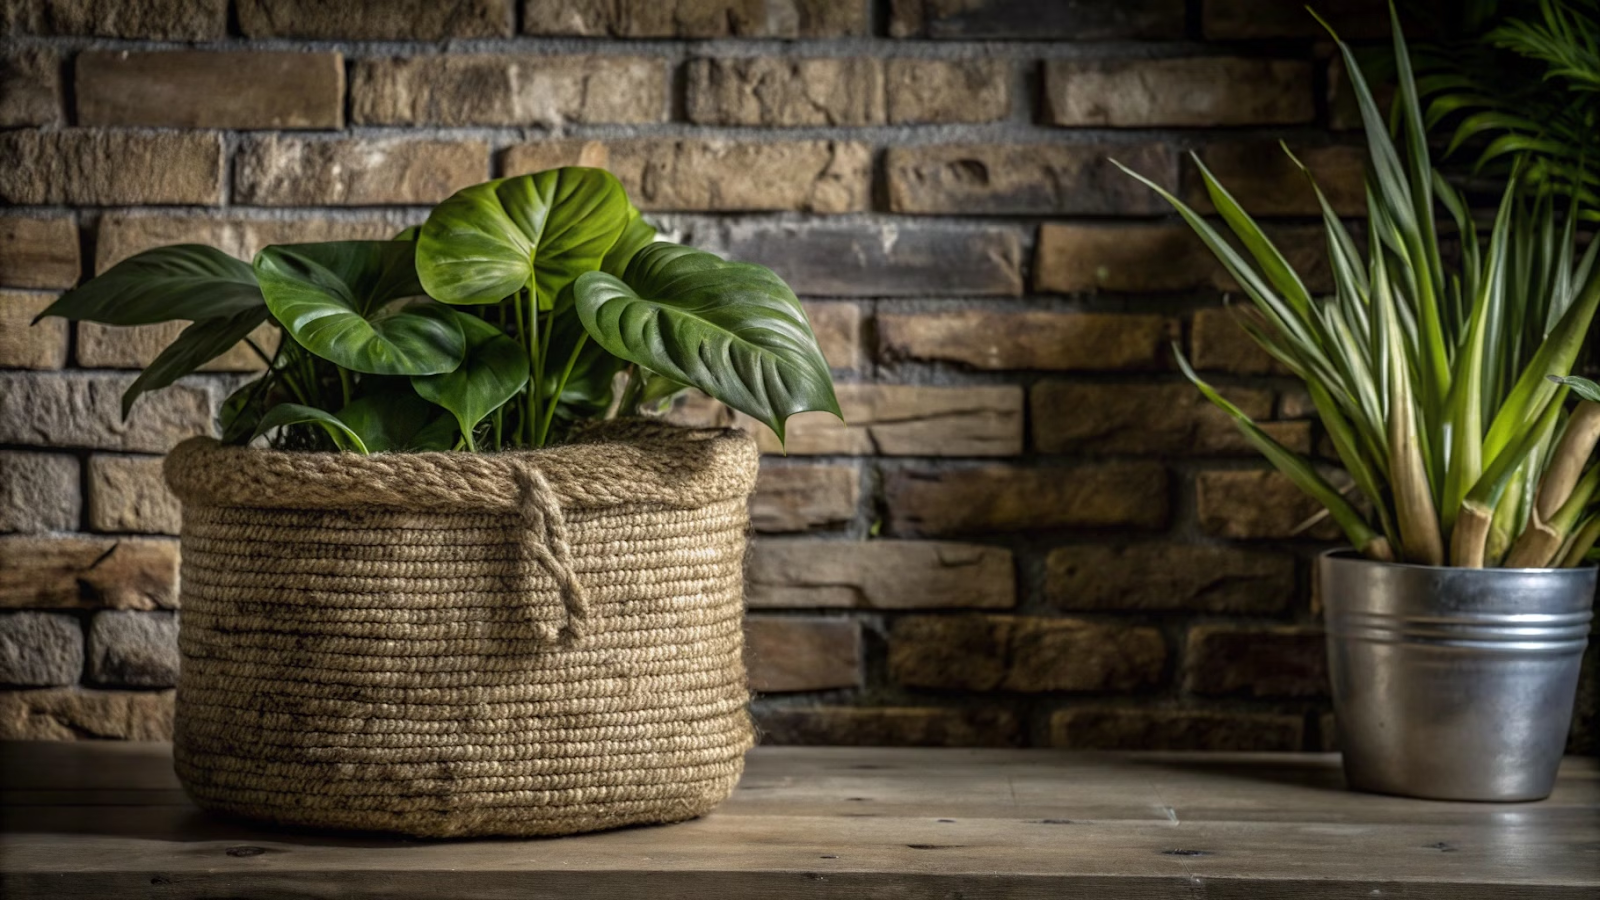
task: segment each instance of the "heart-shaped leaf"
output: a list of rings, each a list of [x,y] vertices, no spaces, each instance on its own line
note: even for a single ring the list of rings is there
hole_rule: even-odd
[[[434,208],[423,226],[416,247],[416,269],[428,294],[449,304],[495,304],[524,288],[535,288],[541,309],[549,309],[560,290],[583,273],[596,269],[628,224],[631,207],[620,183],[609,173],[599,169],[568,167],[493,181],[461,190]]]
[[[641,214],[630,206],[628,220],[626,225],[615,243],[603,258],[600,266],[600,270],[620,277],[637,252],[656,240],[657,234],[656,228],[643,218]]]
[[[454,442],[455,424],[451,417],[419,396],[402,382],[395,386],[354,400],[336,414],[338,420],[358,435],[369,453],[406,451],[449,450]]]
[[[360,436],[336,416],[323,410],[299,404],[285,403],[273,407],[263,415],[251,437],[251,442],[274,428],[305,424],[313,424],[323,428],[337,447],[342,450],[367,454],[368,449]]]
[[[580,276],[575,287],[576,306],[585,329],[610,352],[678,382],[686,383],[768,424],[782,441],[785,419],[798,412],[818,410],[840,414],[829,371],[801,305],[790,288],[770,270],[756,265],[726,262],[715,255],[668,243],[656,243],[639,250],[621,278],[598,271]]]
[[[81,286],[62,295],[39,315],[118,325],[135,325],[178,320],[197,320],[228,317],[262,305],[262,294],[250,265],[208,246],[188,244],[162,247],[140,253],[121,262]]]
[[[351,241],[269,246],[256,255],[255,268],[268,308],[299,344],[319,356],[354,372],[386,375],[429,375],[452,371],[465,355],[465,338],[453,310],[426,296],[416,277],[412,243],[397,241]]]
[[[190,324],[147,366],[123,394],[121,404],[123,419],[127,418],[134,402],[142,393],[163,388],[233,348],[268,318],[266,306],[258,305],[240,311],[225,318],[207,318]]]
[[[474,449],[471,437],[472,429],[484,418],[520,392],[527,384],[530,368],[528,356],[521,346],[491,323],[472,315],[458,314],[466,339],[466,354],[461,364],[453,372],[412,378],[411,384],[419,396],[444,408],[454,415],[467,442],[467,449]]]

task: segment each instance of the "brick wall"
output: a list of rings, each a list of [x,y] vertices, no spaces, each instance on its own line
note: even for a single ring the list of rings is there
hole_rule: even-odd
[[[1324,525],[1296,534],[1313,506],[1268,469],[1173,370],[1174,341],[1240,405],[1299,450],[1325,447],[1304,394],[1233,326],[1219,305],[1229,280],[1156,198],[1108,166],[1110,154],[1199,201],[1186,150],[1196,151],[1326,287],[1312,200],[1274,145],[1282,137],[1312,166],[1342,213],[1360,214],[1362,151],[1329,49],[1298,5],[1267,0],[891,0],[0,0],[0,356],[0,736],[159,737],[171,729],[179,510],[159,481],[159,454],[183,437],[209,431],[211,408],[254,362],[239,352],[118,418],[118,394],[174,329],[26,324],[60,290],[154,244],[204,241],[246,258],[267,243],[386,236],[462,185],[604,154],[639,204],[679,239],[774,267],[804,298],[838,382],[848,426],[814,414],[793,420],[787,456],[766,440],[749,567],[749,661],[767,742],[1319,750],[1332,739],[1309,561],[1331,536]],[[1321,2],[1347,38],[1382,37],[1377,1]],[[685,421],[728,421],[727,412],[690,399],[675,414]],[[1593,698],[1576,741],[1594,747]]]

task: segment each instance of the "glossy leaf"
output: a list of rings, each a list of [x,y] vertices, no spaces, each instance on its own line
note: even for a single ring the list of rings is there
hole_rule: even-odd
[[[598,169],[568,167],[493,181],[462,190],[435,207],[424,224],[416,247],[416,269],[429,295],[450,304],[495,304],[525,288],[534,289],[541,309],[550,309],[560,291],[583,273],[596,270],[628,225],[631,208],[621,184],[609,173]]]
[[[412,391],[402,383],[392,389],[382,390],[353,401],[336,414],[337,419],[359,437],[369,453],[408,451],[447,450],[453,443],[455,425],[451,417]]]
[[[727,262],[712,254],[668,243],[655,243],[638,252],[621,277],[593,271],[577,279],[575,294],[577,311],[587,332],[608,351],[668,378],[693,386],[769,425],[782,441],[785,419],[796,413],[818,409],[840,415],[827,364],[799,302],[787,285],[768,269],[755,265]]]
[[[64,294],[39,315],[125,326],[180,320],[196,321],[204,319],[230,317],[263,304],[262,294],[250,265],[204,245],[185,244],[157,248],[130,257],[79,287]]]
[[[123,394],[121,402],[122,416],[126,419],[136,399],[145,392],[165,387],[233,348],[266,320],[269,313],[265,306],[245,309],[226,318],[210,318],[195,322],[184,329],[141,373]]]
[[[1552,382],[1570,387],[1573,393],[1585,400],[1596,403],[1600,403],[1600,384],[1586,378],[1575,376],[1559,376],[1551,375],[1546,378]]]
[[[321,427],[339,449],[366,454],[368,450],[360,436],[340,419],[323,410],[299,404],[285,403],[274,406],[263,415],[251,437],[252,441],[274,429],[298,425],[315,425]]]
[[[354,372],[388,375],[429,375],[453,371],[465,354],[465,339],[454,311],[425,295],[414,271],[412,243],[397,241],[351,241],[269,246],[256,256],[255,268],[266,302],[275,317],[302,347],[323,358]]]
[[[473,449],[471,434],[474,427],[488,415],[523,390],[529,378],[529,360],[522,347],[493,324],[475,316],[458,314],[466,339],[466,356],[454,372],[413,378],[411,384],[420,397],[447,409],[456,419],[462,434],[467,437],[468,449]]]
[[[602,258],[600,270],[620,277],[633,257],[641,250],[656,240],[657,234],[655,227],[645,220],[637,210],[630,207],[628,221],[615,243]]]

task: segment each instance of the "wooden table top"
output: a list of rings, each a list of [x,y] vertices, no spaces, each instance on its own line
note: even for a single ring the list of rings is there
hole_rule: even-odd
[[[1593,759],[1567,759],[1556,794],[1540,804],[1444,804],[1343,791],[1336,756],[1296,754],[1108,754],[1026,750],[757,748],[735,796],[714,814],[694,822],[557,839],[426,841],[277,829],[208,816],[188,802],[174,778],[166,743],[0,744],[0,894],[7,898],[408,898],[649,897],[653,900],[760,897],[1131,898],[1496,898],[1600,898],[1600,765]]]

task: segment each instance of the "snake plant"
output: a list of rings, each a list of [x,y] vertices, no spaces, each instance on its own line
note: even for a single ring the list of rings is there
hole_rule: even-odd
[[[1354,545],[1368,558],[1430,565],[1535,567],[1578,564],[1600,537],[1600,465],[1590,461],[1600,434],[1600,395],[1592,383],[1573,377],[1600,301],[1600,240],[1579,253],[1577,202],[1567,207],[1513,177],[1508,181],[1491,227],[1481,236],[1464,198],[1432,165],[1417,90],[1401,28],[1391,6],[1398,89],[1392,117],[1381,112],[1349,47],[1335,36],[1361,110],[1368,148],[1366,245],[1363,249],[1306,172],[1321,206],[1335,288],[1332,297],[1315,298],[1276,246],[1196,157],[1195,161],[1214,209],[1241,249],[1237,249],[1210,222],[1160,186],[1124,168],[1164,197],[1208,246],[1250,299],[1237,318],[1256,341],[1303,380],[1357,496],[1336,488],[1309,460],[1285,448],[1207,385],[1178,353],[1182,370],[1282,472],[1323,505]],[[1436,212],[1442,206],[1459,236],[1459,262],[1447,263]]]

